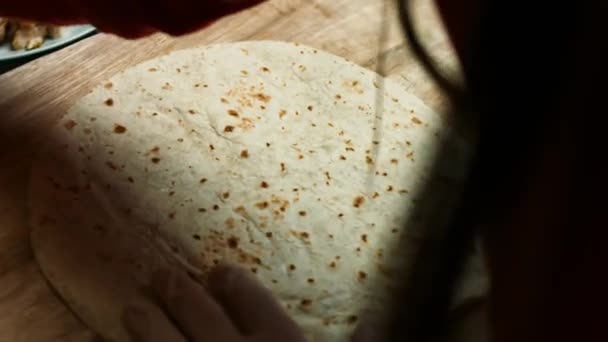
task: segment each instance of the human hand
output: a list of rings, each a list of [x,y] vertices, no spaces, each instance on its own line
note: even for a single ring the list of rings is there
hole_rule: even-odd
[[[286,314],[270,292],[245,271],[235,267],[223,266],[213,270],[209,276],[209,285],[206,289],[183,272],[169,271],[158,274],[153,279],[152,286],[160,301],[163,308],[146,309],[138,307],[131,307],[124,312],[123,321],[133,341],[138,342],[183,342],[187,341],[198,342],[209,341],[240,342],[253,341],[262,342],[287,341],[294,342],[305,341],[302,333],[299,328]]]
[[[7,1],[0,3],[0,16],[18,18],[64,25],[89,23],[94,25],[102,31],[119,35],[128,38],[135,38],[151,34],[160,31],[174,35],[182,35],[199,29],[222,17],[256,5],[265,0],[179,0],[175,1],[163,0],[87,0],[83,1],[61,0],[55,0],[52,5],[41,4],[32,6],[30,2]]]

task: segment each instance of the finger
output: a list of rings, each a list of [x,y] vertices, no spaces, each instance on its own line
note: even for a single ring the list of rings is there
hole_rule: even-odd
[[[101,32],[111,34],[127,39],[134,39],[143,38],[151,35],[157,32],[155,29],[149,27],[143,26],[124,26],[113,24],[108,25],[108,24],[96,22],[91,23]]]
[[[162,0],[145,0],[145,8],[149,16],[149,24],[153,27],[171,35],[177,36],[186,34],[200,29],[219,19],[224,16],[228,15],[258,4],[265,0],[228,0],[209,2],[211,1],[185,1],[179,6],[174,6],[173,3]]]
[[[173,271],[166,271],[155,274],[153,282],[153,286],[169,314],[176,322],[181,330],[189,337],[195,341],[236,341],[240,335],[237,330],[221,307],[207,292],[203,287],[183,272]]]
[[[158,307],[146,308],[140,306],[128,307],[123,314],[122,319],[124,325],[131,338],[132,342],[186,342],[185,338]]]
[[[114,7],[106,5],[107,3],[100,1],[89,1],[86,7],[86,15],[91,23],[94,25],[102,32],[114,34],[129,39],[133,39],[143,37],[157,31],[146,25],[146,19],[145,14],[140,4],[132,1],[122,2],[120,11],[116,12]]]
[[[228,266],[220,266],[211,272],[209,279],[209,288],[216,298],[220,301],[235,323],[244,334],[250,335],[271,334],[284,340],[295,341],[303,340],[298,327],[286,314],[271,293],[258,282],[246,271],[239,268]]]

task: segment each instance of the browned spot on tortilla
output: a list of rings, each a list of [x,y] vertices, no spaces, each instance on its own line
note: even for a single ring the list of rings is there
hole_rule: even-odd
[[[111,161],[106,161],[106,165],[111,169],[113,170],[117,170],[119,168]]]
[[[405,189],[402,189],[400,190],[399,191],[400,194],[405,194],[409,193],[409,191]]]
[[[375,199],[379,197],[380,196],[378,192],[374,192],[374,194],[372,196],[373,199]]]
[[[307,215],[306,211],[300,211],[299,214],[301,216],[306,216]]]
[[[216,211],[219,210],[219,205],[215,204],[215,206],[214,204],[212,208],[214,208],[212,209]]]
[[[250,95],[260,101],[267,103],[271,100],[271,96],[266,94],[260,93],[257,93]]]
[[[174,218],[176,214],[175,212],[171,212],[173,213],[169,213],[168,216],[170,219],[174,219]]]
[[[223,199],[228,199],[230,197],[230,193],[228,192],[224,192],[222,195]]]
[[[127,128],[119,124],[114,123],[114,133],[121,134],[125,133],[127,130]]]
[[[282,172],[286,172],[286,168],[285,163],[280,163],[281,170]]]
[[[206,210],[208,209],[203,208],[199,208],[198,211],[203,213],[208,211]]]
[[[238,111],[237,111],[233,109],[229,109],[227,112],[230,116],[237,117],[239,117],[239,115]]]
[[[391,158],[391,163],[396,165],[397,163],[398,165],[398,159],[393,158],[392,160]]]
[[[171,196],[175,195],[175,191],[171,191],[171,193],[170,191],[168,195]]]
[[[134,183],[134,181],[133,177],[128,176],[130,177],[127,178],[130,183]]]
[[[336,94],[335,97],[338,101],[339,100],[343,98],[342,97],[340,94]]]
[[[313,110],[313,106],[310,105],[306,108],[310,111],[312,111]]]
[[[365,243],[366,243],[368,242],[368,238],[367,234],[363,234],[362,236],[361,234],[361,240]]]
[[[209,180],[206,178],[202,178],[199,182],[202,184],[207,182]]]
[[[246,131],[250,130],[254,128],[255,128],[255,124],[253,118],[243,117],[239,125],[236,126]]]
[[[308,232],[300,232],[300,234],[299,234],[302,239],[309,239],[310,236]]]
[[[226,127],[225,125],[224,132],[232,132],[234,131],[234,127],[229,125],[227,125]]]
[[[201,236],[197,234],[193,234],[192,237],[196,240],[201,240]]]
[[[243,216],[243,215],[247,215],[247,211],[246,211],[245,207],[241,206],[239,206],[235,208],[234,207],[233,211]]]
[[[337,265],[335,261],[331,261],[329,264],[329,267],[332,268],[336,268]]]
[[[165,82],[165,83],[162,87],[163,90],[173,90],[173,88],[171,84],[167,82]]]
[[[273,237],[273,233],[271,232],[267,232],[266,235],[267,238],[271,239]]]
[[[271,70],[269,68],[265,67],[261,67],[261,69],[260,67],[261,71],[265,72],[269,72]]]
[[[298,154],[298,159],[300,160],[304,159],[304,156],[300,154],[299,156]]]
[[[353,201],[353,205],[355,208],[359,208],[364,204],[365,200],[366,199],[362,196],[357,196]]]
[[[248,71],[244,70],[242,70],[239,72],[243,75],[248,75]]]
[[[238,246],[239,239],[236,237],[233,236],[229,237],[227,241],[228,245],[228,247],[232,249],[236,249]]]
[[[111,98],[109,98],[105,100],[104,103],[105,105],[109,106],[113,106],[114,102],[115,101]]]
[[[398,233],[398,229],[394,228],[390,231],[394,234]]]
[[[389,185],[387,189],[388,192],[392,192],[394,189],[392,185]]]
[[[248,150],[242,150],[240,154],[241,158],[247,158],[249,157],[249,153]]]
[[[371,156],[367,155],[366,158],[366,163],[372,165],[374,164],[373,158]]]
[[[353,324],[357,322],[358,321],[358,317],[356,315],[352,315],[347,318],[347,323],[352,325]]]
[[[268,202],[264,201],[265,202],[260,202],[254,205],[258,208],[262,210],[268,208],[269,204]]]
[[[75,121],[71,120],[67,121],[64,125],[64,126],[67,130],[71,130],[77,125]]]
[[[196,114],[196,111],[194,109],[190,109],[189,108],[188,113],[192,115]]]
[[[422,124],[422,121],[416,117],[414,116],[412,116],[411,121],[415,124]]]
[[[285,110],[280,110],[279,114],[279,118],[283,118],[286,114],[287,116],[287,111]]]
[[[266,181],[262,181],[260,184],[261,187],[264,188],[268,188],[269,186],[269,185]]]
[[[296,270],[296,266],[294,264],[290,264],[289,266],[289,270],[292,271]]]
[[[235,220],[233,218],[229,218],[225,220],[225,224],[227,228],[231,229],[235,228]]]
[[[300,303],[303,306],[308,306],[312,305],[312,300],[308,299],[302,299]]]
[[[359,281],[363,281],[367,278],[367,274],[365,272],[361,271],[358,272],[358,277]]]
[[[159,69],[155,68],[149,68],[148,71],[151,72],[155,72]]]
[[[161,159],[160,158],[154,157],[155,158],[151,158],[151,161],[156,164],[157,164],[159,163]]]
[[[313,284],[315,283],[315,279],[313,278],[308,278],[307,281],[308,283]]]
[[[113,86],[112,82],[109,82],[105,84],[104,87],[104,88],[109,89],[111,89]]]

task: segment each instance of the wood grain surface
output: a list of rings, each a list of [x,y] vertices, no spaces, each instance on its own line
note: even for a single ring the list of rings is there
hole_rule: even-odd
[[[33,258],[28,239],[27,212],[25,195],[31,158],[34,152],[44,141],[44,133],[73,103],[97,85],[117,72],[143,61],[175,50],[219,42],[246,40],[285,40],[309,45],[347,58],[356,63],[374,69],[379,51],[386,57],[386,75],[395,80],[436,110],[441,110],[444,100],[411,55],[401,35],[393,5],[384,5],[383,0],[271,0],[252,9],[223,19],[202,31],[185,37],[176,38],[158,34],[138,41],[128,41],[102,34],[84,40],[72,46],[29,63],[0,77],[0,342],[41,341],[85,341],[94,339],[93,335],[78,321],[55,295],[42,276]],[[446,66],[455,66],[454,55],[431,4],[430,0],[416,1],[416,20],[421,37],[437,60]],[[385,46],[378,47],[381,24],[385,19],[390,28]]]

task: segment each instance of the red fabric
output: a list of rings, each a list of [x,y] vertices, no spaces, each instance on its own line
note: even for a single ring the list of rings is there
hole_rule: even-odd
[[[0,1],[0,17],[11,17],[57,24],[74,24],[91,23],[103,31],[120,35],[129,38],[135,38],[161,31],[174,35],[180,35],[195,31],[222,17],[253,6],[265,0],[117,0],[90,0],[86,1],[76,0],[56,0],[51,3],[40,1],[38,5],[29,1]]]

